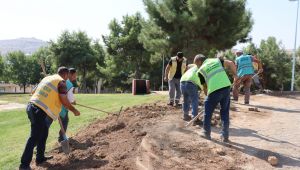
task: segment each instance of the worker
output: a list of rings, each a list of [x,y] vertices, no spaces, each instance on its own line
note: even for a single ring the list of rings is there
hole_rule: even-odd
[[[66,80],[67,93],[67,97],[70,103],[74,105],[76,102],[74,96],[74,87],[73,82],[76,82],[77,76],[76,69],[74,68],[69,68],[69,73],[68,80]],[[66,133],[67,129],[69,120],[68,112],[68,108],[67,110],[63,105],[61,110],[60,114],[59,114],[62,121],[62,124],[65,131]],[[60,142],[64,140],[64,137],[62,132],[60,130],[59,133],[58,142]]]
[[[229,119],[230,99],[230,95],[231,83],[226,73],[225,69],[230,70],[234,78],[237,79],[236,73],[236,69],[235,64],[231,61],[220,58],[207,58],[202,55],[200,55],[201,65],[198,71],[198,74],[203,90],[207,97],[205,99],[204,106],[204,110],[203,131],[200,136],[205,138],[209,140],[211,139],[211,120],[214,110],[219,103],[221,107],[220,113],[222,123],[221,138],[223,142],[229,142]]]
[[[165,76],[164,80],[167,81],[168,81],[169,87],[169,101],[168,105],[174,106],[174,100],[176,105],[176,106],[180,106],[179,102],[180,102],[181,93],[180,84],[180,79],[185,72],[187,68],[187,60],[182,52],[179,52],[178,51],[177,56],[171,58],[165,70]],[[175,90],[176,92],[176,98],[175,95]]]
[[[255,86],[259,88],[259,92],[262,92],[263,91],[263,87],[261,82],[260,81],[260,74],[263,73],[263,70],[261,62],[257,56],[258,55],[253,55],[253,62],[252,62],[254,70],[255,75],[253,77],[253,81],[255,85]],[[247,54],[250,55],[252,54]]]
[[[253,57],[250,55],[243,54],[243,51],[241,50],[237,50],[236,53],[236,61],[235,61],[237,68],[237,73],[238,79],[236,80],[235,81],[233,88],[233,99],[236,101],[238,101],[239,93],[239,88],[241,84],[243,84],[245,96],[244,100],[244,104],[249,104],[250,98],[250,89],[252,82],[252,77],[254,74],[254,69],[252,64],[253,60]]]
[[[198,110],[199,100],[198,89],[201,85],[200,80],[197,73],[199,68],[201,64],[201,60],[200,59],[201,55],[196,55],[194,58],[194,64],[190,64],[188,69],[182,76],[180,82],[181,91],[183,95],[183,109],[182,107],[183,113],[183,120],[188,121],[198,115]],[[190,103],[192,106],[192,118],[189,115]],[[195,125],[197,124],[196,120],[194,124]]]
[[[67,80],[69,71],[66,67],[59,67],[57,74],[45,77],[39,84],[35,90],[34,90],[26,109],[27,114],[31,124],[31,132],[26,144],[24,151],[21,158],[21,163],[18,169],[27,170],[31,169],[30,164],[32,159],[34,147],[37,146],[36,159],[36,164],[39,165],[46,161],[52,157],[45,156],[46,142],[48,135],[49,128],[53,120],[57,119],[63,105],[74,113],[75,116],[79,116],[80,112],[75,108],[69,102],[66,95],[67,93],[65,80]]]

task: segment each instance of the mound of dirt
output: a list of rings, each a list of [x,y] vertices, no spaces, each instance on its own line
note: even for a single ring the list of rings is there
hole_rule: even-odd
[[[195,132],[200,128],[194,127],[184,128],[185,123],[181,118],[182,112],[180,108],[166,106],[165,103],[160,102],[149,104],[127,108],[118,115],[109,115],[105,120],[98,120],[82,130],[76,135],[70,139],[70,144],[71,152],[68,156],[64,154],[59,146],[50,153],[55,157],[47,163],[34,169],[87,169],[91,168],[98,169],[140,169],[142,168],[165,169],[169,168],[174,169],[192,169],[196,168],[209,169],[238,169],[239,165],[243,163],[243,159],[234,159],[242,157],[234,150],[228,149],[222,150],[222,154],[212,151],[216,149],[217,145],[211,145],[205,140],[200,138]],[[212,119],[212,125],[220,125],[220,116],[217,110]]]

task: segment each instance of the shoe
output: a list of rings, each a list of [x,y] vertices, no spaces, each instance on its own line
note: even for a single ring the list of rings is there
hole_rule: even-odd
[[[192,126],[196,126],[201,124],[201,121],[198,119],[197,119],[193,122]]]
[[[244,102],[245,105],[249,105],[249,102]]]
[[[203,139],[211,140],[211,136],[206,134],[203,132],[201,134],[200,132],[200,137],[205,138]]]
[[[173,106],[175,104],[172,102],[170,102],[166,105]]]
[[[176,103],[175,106],[177,107],[181,107],[183,105],[179,103]]]
[[[23,168],[19,167],[19,170],[32,170],[30,166],[26,168]]]
[[[230,142],[228,138],[229,137],[225,138],[222,136],[221,137],[221,141],[224,143],[229,143]]]
[[[52,156],[45,156],[44,158],[40,160],[36,160],[36,165],[42,164],[43,163],[47,161],[48,160],[52,159],[54,157]]]
[[[184,113],[182,119],[185,121],[190,121],[191,119],[191,117],[189,115],[185,114]]]

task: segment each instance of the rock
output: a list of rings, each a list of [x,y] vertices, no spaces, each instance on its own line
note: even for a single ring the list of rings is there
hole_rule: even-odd
[[[217,120],[220,120],[220,115],[218,114],[215,116]]]
[[[269,156],[268,158],[268,162],[273,166],[274,166],[278,165],[278,158],[274,156]]]
[[[253,107],[255,108],[248,108],[249,111],[261,112],[257,109],[259,108]]]
[[[226,155],[225,151],[221,148],[217,148],[214,150],[215,154],[217,154],[221,156],[222,156]]]

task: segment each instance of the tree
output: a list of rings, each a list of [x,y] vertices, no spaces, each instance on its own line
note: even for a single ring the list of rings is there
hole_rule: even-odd
[[[142,27],[141,22],[144,21],[140,14],[136,12],[136,14],[132,16],[127,16],[129,15],[124,16],[122,22],[120,23],[115,19],[109,24],[110,34],[102,37],[105,45],[106,45],[108,54],[109,54],[112,60],[115,64],[117,68],[116,72],[121,73],[122,72],[129,77],[133,78],[140,79],[147,70],[152,68],[149,67],[150,61],[150,53],[144,48],[142,43],[139,40],[139,36],[141,32]]]
[[[3,58],[0,54],[0,78],[2,78],[4,71],[4,63]]]
[[[39,74],[36,74],[40,72],[39,65],[33,60],[31,60],[30,56],[25,56],[24,52],[19,51],[15,51],[15,52],[8,53],[7,58],[7,64],[8,74],[10,78],[10,80],[17,84],[18,84],[24,88],[24,92],[25,94],[26,86],[30,84],[34,84],[38,82],[40,78]]]
[[[148,25],[156,25],[153,27],[147,26],[143,27],[144,36],[142,39],[145,46],[148,50],[156,52],[160,50],[159,45],[163,43],[169,47],[167,48],[168,54],[174,55],[178,51],[183,51],[188,56],[193,56],[200,52],[206,54],[212,49],[221,50],[228,49],[235,45],[237,41],[246,41],[249,32],[251,31],[253,23],[250,12],[245,8],[246,0],[226,0],[222,1],[216,0],[163,0],[159,1],[155,0],[143,0],[150,18]],[[151,44],[148,43],[150,39]],[[168,43],[165,42],[166,39]]]
[[[290,88],[291,66],[291,57],[287,54],[285,50],[282,46],[281,42],[277,42],[275,37],[270,37],[266,40],[261,41],[259,49],[257,49],[257,53],[259,57],[262,62],[264,70],[264,76],[266,84],[266,88],[274,90],[286,90]]]
[[[49,51],[49,47],[42,47],[37,50],[37,51],[32,54],[32,58],[33,62],[34,62],[38,63],[42,71],[41,75],[45,76],[47,75],[44,75],[44,71],[47,74],[52,74],[56,72],[54,63],[53,59],[51,55],[51,52]]]
[[[52,55],[55,62],[55,68],[63,65],[69,67],[75,67],[78,71],[82,81],[83,82],[81,88],[87,93],[87,86],[92,86],[95,84],[87,84],[87,75],[97,70],[97,65],[103,65],[104,61],[104,51],[102,47],[97,40],[93,42],[91,38],[88,37],[86,33],[81,31],[75,32],[70,33],[69,31],[64,31],[59,37],[56,42],[52,41],[50,43],[50,51]]]

